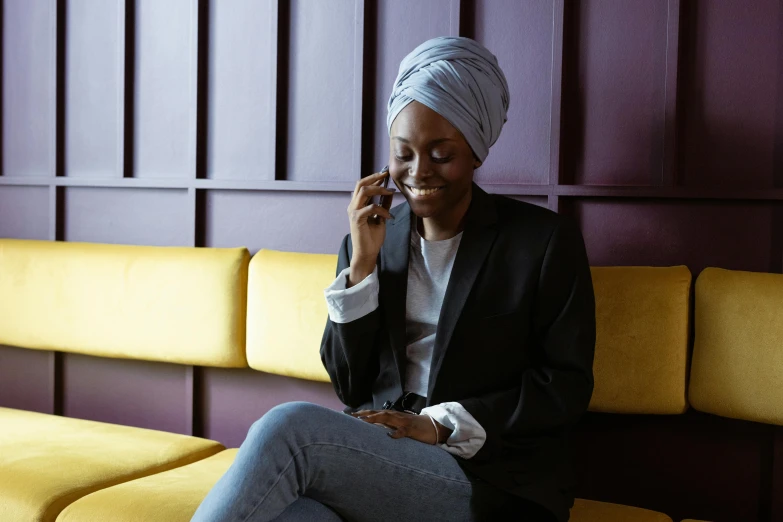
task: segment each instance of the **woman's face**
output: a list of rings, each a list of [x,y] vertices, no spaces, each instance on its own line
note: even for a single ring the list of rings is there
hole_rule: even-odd
[[[470,197],[474,170],[476,163],[472,150],[461,133],[439,114],[421,103],[414,101],[407,105],[396,117],[391,127],[389,169],[392,179],[409,203],[414,214],[421,218],[446,217],[450,211],[460,208],[459,203]]]

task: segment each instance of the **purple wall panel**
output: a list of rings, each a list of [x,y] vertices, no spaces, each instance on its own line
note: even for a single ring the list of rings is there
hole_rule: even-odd
[[[55,176],[56,50],[56,0],[5,0],[3,4],[3,38],[2,105],[3,109],[2,134],[2,174],[9,176]]]
[[[48,187],[32,186],[1,186],[0,191],[0,237],[22,239],[39,239],[44,240],[49,239],[49,191]]]
[[[65,130],[65,175],[77,177],[123,177],[124,70],[125,6],[121,0],[82,0],[67,2],[66,7],[66,70],[65,101],[66,107]]]
[[[135,177],[178,178],[195,178],[196,77],[197,47],[197,0],[136,0],[136,49],[135,78],[134,173]]]
[[[553,2],[538,0],[494,0],[477,3],[475,17],[475,38],[493,51],[507,76],[510,92],[510,105],[507,123],[486,162],[477,175],[477,181],[491,183],[548,184],[550,157],[550,131],[553,36]]]
[[[275,179],[275,124],[277,37],[277,2],[273,0],[235,0],[230,2],[210,2],[209,71],[207,154],[207,177],[225,179]]]
[[[65,191],[65,216],[64,239],[68,241],[78,241],[123,244],[174,246],[190,246],[193,233],[190,226],[191,220],[186,190],[151,189],[69,187]]]
[[[369,67],[374,67],[375,89],[376,96],[373,108],[368,107],[364,110],[374,110],[374,128],[373,171],[378,171],[389,162],[389,141],[386,123],[387,105],[401,60],[418,45],[430,38],[458,33],[457,21],[449,16],[455,0],[432,0],[424,2],[417,0],[378,0],[376,27],[373,36],[377,55],[375,63],[365,65]]]
[[[547,208],[548,206],[548,198],[545,196],[510,196],[516,200],[526,202],[540,207]]]
[[[347,210],[351,195],[346,193],[327,193],[208,191],[206,198],[205,246],[222,247],[246,246],[252,252],[262,249],[315,253],[337,253],[343,237],[349,230]],[[401,201],[398,196],[394,203]]]
[[[783,164],[775,165],[775,139],[780,147],[778,154],[783,154],[783,82],[783,4],[777,0],[759,0],[751,2],[702,1],[694,2],[690,14],[692,26],[688,43],[688,58],[684,65],[687,86],[683,94],[684,128],[682,132],[686,145],[681,148],[681,176],[683,184],[692,186],[772,187],[775,168],[782,169]]]
[[[340,410],[344,407],[337,398],[331,384],[294,379],[255,371],[250,369],[240,370],[233,369],[203,368],[202,373],[202,394],[201,401],[203,408],[202,424],[204,438],[216,440],[228,447],[237,447],[242,443],[250,426],[265,413],[278,404],[294,401],[307,401]]]
[[[361,98],[361,53],[356,52],[356,39],[360,39],[363,22],[363,0],[334,0],[327,2],[308,0],[290,0],[290,34],[288,91],[287,158],[286,176],[288,180],[342,181],[359,179],[359,144],[361,139],[360,108],[357,103]]]
[[[598,266],[633,265],[667,266],[683,264],[689,266],[695,278],[703,268],[710,266],[738,270],[768,272],[770,265],[770,242],[758,238],[770,238],[773,206],[764,204],[693,202],[633,201],[611,200],[607,201],[575,200],[569,205],[582,228],[591,265]]]
[[[191,396],[186,381],[186,366],[153,362],[112,359],[73,354],[63,354],[63,414],[67,416],[186,434],[190,433],[189,400]]]
[[[25,349],[0,345],[0,406],[48,413],[53,413],[54,399],[53,395],[51,374],[52,370],[52,352]]]
[[[573,171],[565,173],[566,177],[572,176],[575,184],[648,185],[658,183],[662,175],[667,29],[667,0],[639,2],[615,2],[588,0],[573,5],[577,12],[575,36],[578,49],[569,49],[575,56],[577,70],[571,72],[574,83],[567,92],[578,99],[570,101],[573,110],[564,112],[564,119],[574,119],[566,126],[578,134],[566,137],[563,153],[570,156],[566,163]]]

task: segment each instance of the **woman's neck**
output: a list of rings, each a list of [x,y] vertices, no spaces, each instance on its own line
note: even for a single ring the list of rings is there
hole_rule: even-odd
[[[464,219],[471,202],[472,194],[468,193],[467,197],[462,200],[453,210],[446,215],[421,218],[416,217],[417,221],[417,230],[421,237],[429,241],[439,241],[452,238],[464,230]]]

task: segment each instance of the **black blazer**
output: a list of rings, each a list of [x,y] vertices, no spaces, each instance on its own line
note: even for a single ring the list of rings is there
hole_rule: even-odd
[[[457,401],[479,422],[488,434],[484,445],[472,459],[458,459],[463,468],[493,485],[546,507],[562,522],[568,519],[573,500],[573,477],[567,445],[567,431],[588,408],[593,388],[592,366],[595,342],[595,305],[590,270],[581,233],[571,222],[551,211],[501,196],[487,194],[474,184],[471,204],[465,218],[465,226],[440,313],[428,387],[427,405]],[[339,398],[349,409],[381,408],[384,402],[401,396],[406,362],[405,311],[411,212],[407,201],[391,210],[397,219],[387,222],[387,235],[378,260],[380,286],[379,309],[346,325],[327,321],[320,354]],[[352,243],[347,235],[339,252],[337,273],[350,265]]]

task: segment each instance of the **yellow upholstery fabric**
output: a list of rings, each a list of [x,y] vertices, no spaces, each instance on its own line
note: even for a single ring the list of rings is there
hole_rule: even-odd
[[[244,355],[248,253],[245,248],[221,249],[129,246],[0,239],[0,344],[29,348],[73,352],[105,357],[139,359],[209,366],[230,367],[246,367]]]
[[[88,421],[4,408],[0,408],[0,521],[54,521],[61,510],[74,501],[99,489],[147,475],[164,471],[208,457],[224,448],[213,441],[169,433]]]
[[[673,267],[599,267],[591,269],[596,297],[597,337],[594,366],[595,387],[590,406],[591,411],[622,413],[657,414],[680,414],[687,410],[686,392],[691,274],[686,266]]]
[[[251,260],[249,269],[248,304],[247,359],[250,367],[265,372],[306,379],[326,382],[330,381],[320,359],[319,349],[328,313],[323,291],[334,279],[337,262],[337,255],[291,253],[265,250],[261,250]]]
[[[570,522],[672,522],[672,519],[665,514],[640,508],[582,499],[576,499],[574,506],[571,511]]]
[[[88,522],[101,521],[124,522],[189,522],[198,507],[209,491],[230,466],[235,457],[237,449],[223,451],[198,462],[101,490],[84,497],[67,507],[57,518],[57,522]]]
[[[722,416],[772,424],[783,425],[783,274],[754,273],[708,268],[702,272],[696,283],[696,327],[690,386],[690,400],[695,409]]]

